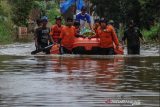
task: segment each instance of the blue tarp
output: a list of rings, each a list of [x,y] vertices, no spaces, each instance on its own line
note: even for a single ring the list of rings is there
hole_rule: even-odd
[[[60,8],[63,13],[66,13],[67,10],[71,4],[75,3],[75,1],[77,1],[77,10],[81,10],[81,8],[83,5],[83,1],[82,0],[68,0],[64,2],[63,1],[60,5]]]
[[[83,5],[83,1],[81,0],[77,0],[77,10],[81,10],[81,8]]]

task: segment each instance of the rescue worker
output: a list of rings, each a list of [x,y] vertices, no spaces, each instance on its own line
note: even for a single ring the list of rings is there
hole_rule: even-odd
[[[87,6],[82,6],[81,8],[81,12],[76,15],[76,21],[80,22],[80,25],[81,31],[84,30],[85,30],[85,22],[87,21],[88,24],[89,22],[89,26],[91,30],[92,28],[90,15],[86,13],[87,11]]]
[[[90,39],[91,37],[94,38],[98,38],[99,36],[100,40],[101,48],[102,49],[101,54],[104,55],[113,55],[114,53],[114,49],[113,42],[115,43],[117,50],[119,46],[119,42],[113,28],[114,27],[108,26],[107,22],[109,21],[104,17],[103,16],[100,20],[100,27],[98,27],[96,34],[91,36]]]
[[[95,33],[100,25],[99,24],[99,19],[95,19],[94,21],[94,25],[96,25],[92,27],[92,28]]]
[[[51,31],[49,35],[50,35],[51,42],[55,44],[56,44],[57,41],[58,43],[58,39],[60,35],[61,31],[64,26],[63,24],[62,26],[62,20],[60,16],[58,16],[54,19],[56,19],[56,25],[53,25],[51,29]]]
[[[50,28],[49,28],[46,26],[48,21],[48,19],[45,15],[42,19],[42,27],[40,27],[36,30],[35,41],[35,45],[38,49],[42,49],[49,45],[49,38]],[[45,54],[50,54],[50,49],[49,48],[44,50],[42,51],[47,53]]]
[[[115,32],[117,36],[118,39],[118,32],[116,27],[114,27],[114,21],[113,20],[109,20],[109,24],[113,27]]]
[[[58,44],[57,45],[60,49],[60,54],[72,54],[72,49],[74,41],[74,38],[77,37],[83,37],[79,35],[78,35],[76,30],[74,26],[72,26],[73,24],[73,18],[72,17],[68,17],[67,20],[67,25],[69,25],[63,28],[62,29],[60,36],[58,40]],[[61,47],[60,45],[61,43]]]
[[[135,22],[134,24],[133,20],[129,20],[128,25],[127,24],[128,28],[124,33],[124,35],[122,39],[122,47],[124,50],[125,39],[127,39],[127,42],[128,54],[132,55],[135,54],[139,54],[140,56],[140,42],[139,37],[142,39],[144,44],[146,44],[145,38],[144,38],[139,29],[135,27]]]

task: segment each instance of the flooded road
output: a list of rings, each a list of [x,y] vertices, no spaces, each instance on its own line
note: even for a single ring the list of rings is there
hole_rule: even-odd
[[[128,55],[120,56],[89,56],[67,55],[62,56],[58,55],[42,55],[42,54],[35,56],[30,55],[30,52],[35,49],[34,45],[33,40],[30,41],[24,41],[22,42],[18,41],[12,44],[4,45],[0,45],[0,107],[64,107],[159,107],[159,90],[160,86],[159,81],[160,74],[159,70],[160,66],[159,61],[159,50],[156,49],[160,46],[158,45],[146,45],[146,47],[141,50],[141,56],[126,56]],[[113,102],[118,101],[120,102]]]

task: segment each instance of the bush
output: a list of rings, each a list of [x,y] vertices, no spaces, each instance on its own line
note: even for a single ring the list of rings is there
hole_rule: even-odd
[[[55,17],[60,16],[61,16],[61,13],[57,11],[58,5],[59,4],[57,4],[53,2],[48,4],[52,4],[52,7],[50,6],[51,7],[50,10],[47,11],[47,15],[49,22],[51,22],[53,24],[57,23],[56,22]],[[64,19],[62,17],[62,23],[65,23]]]
[[[10,34],[8,29],[6,25],[5,27],[5,24],[3,20],[1,18],[0,23],[0,42],[4,41],[8,41],[11,40],[11,34]]]
[[[40,9],[41,11],[41,17],[46,16],[46,2],[44,1],[35,1],[33,7],[35,9]]]
[[[27,27],[28,25],[27,19],[29,19],[29,15],[33,7],[34,1],[32,0],[17,0],[19,1],[15,2],[15,5],[16,7],[14,11],[15,16],[13,17],[14,23],[18,26],[23,26]]]
[[[151,28],[149,31],[145,29],[141,30],[141,32],[147,41],[152,41],[150,40],[155,41],[160,41],[158,40],[159,38],[160,26],[160,22],[158,23],[157,23],[152,27]],[[127,27],[125,26],[120,30],[119,29],[118,33],[120,36],[120,38],[122,38]]]
[[[13,37],[10,36],[15,35],[16,35],[16,32],[13,27],[14,24],[12,20],[13,15],[13,11],[12,11],[14,8],[14,6],[12,6],[5,0],[1,1],[0,2],[1,2],[0,5],[0,41],[7,41],[12,39]]]
[[[46,16],[47,16],[47,17],[50,23],[51,22],[53,24],[55,24],[56,20],[55,21],[55,17],[60,16],[61,16],[61,13],[57,11],[57,8],[59,8],[59,5],[56,3],[52,1],[44,2],[46,1],[35,1],[33,8],[38,9],[42,10],[41,11],[41,17]],[[64,23],[65,22],[63,18],[63,22],[61,23]]]
[[[150,31],[149,31],[145,29],[141,31],[141,32],[146,39],[148,40],[152,40],[157,41],[158,39],[158,35],[160,31],[160,23],[155,24],[153,27],[151,27]]]
[[[121,41],[122,39],[121,38],[123,37],[124,33],[127,28],[127,26],[125,26],[120,30],[118,31],[118,35],[121,37],[119,37]]]

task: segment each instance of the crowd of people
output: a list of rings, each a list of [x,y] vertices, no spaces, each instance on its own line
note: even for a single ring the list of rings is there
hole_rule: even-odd
[[[86,20],[89,25],[91,31],[95,32],[95,35],[91,35],[87,38],[89,39],[94,38],[100,38],[101,52],[104,55],[113,55],[114,53],[113,41],[115,43],[117,50],[119,46],[117,27],[116,29],[114,26],[114,21],[112,20],[107,21],[109,20],[107,18],[103,17],[99,19],[95,19],[94,22],[95,27],[94,25],[92,28],[90,15],[86,13],[87,11],[87,7],[82,5],[81,12],[76,15],[76,18],[75,23],[72,17],[68,17],[67,20],[67,26],[63,25],[62,24],[62,19],[59,15],[55,18],[56,22],[56,24],[52,26],[52,28],[51,29],[47,27],[48,18],[45,16],[41,19],[37,20],[37,23],[38,27],[36,27],[35,32],[35,43],[36,49],[41,49],[49,45],[50,44],[57,44],[58,48],[59,47],[61,55],[62,54],[71,54],[74,40],[75,37],[82,37],[86,38],[86,36],[84,35],[82,36],[80,32],[85,29],[85,21],[86,23]],[[135,27],[135,24],[131,19],[128,23],[128,28],[124,33],[124,35],[122,39],[122,48],[124,49],[125,38],[127,41],[128,54],[140,54],[140,43],[139,36],[143,41],[143,43],[146,43],[145,39],[138,28]],[[48,48],[43,50],[46,54],[50,54],[50,48]]]

